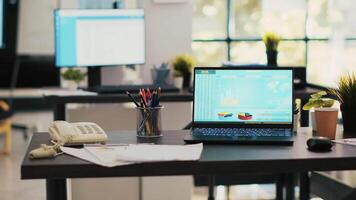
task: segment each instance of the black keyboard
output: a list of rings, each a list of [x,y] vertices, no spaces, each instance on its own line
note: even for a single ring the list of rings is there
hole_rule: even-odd
[[[268,137],[273,136],[290,136],[291,131],[285,131],[289,129],[273,128],[194,128],[193,133],[193,135],[198,136],[208,136],[229,137],[241,137],[266,136]]]
[[[172,85],[157,85],[147,84],[144,84],[140,85],[107,85],[92,87],[87,88],[83,88],[84,90],[92,92],[96,92],[100,94],[115,94],[126,93],[126,91],[129,91],[131,93],[138,93],[141,88],[147,89],[148,88],[152,89],[156,89],[159,87],[160,87],[162,92],[179,92],[179,89]]]

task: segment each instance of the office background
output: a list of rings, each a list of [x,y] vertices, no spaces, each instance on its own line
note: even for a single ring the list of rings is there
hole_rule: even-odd
[[[261,38],[265,31],[273,31],[283,36],[280,44],[278,62],[282,66],[307,66],[309,83],[325,86],[334,86],[337,77],[344,72],[356,69],[356,59],[353,55],[356,51],[356,27],[354,11],[356,7],[352,0],[339,1],[335,0],[182,0],[178,3],[159,3],[154,0],[124,0],[126,8],[145,8],[146,38],[146,63],[134,70],[120,66],[102,68],[102,75],[103,84],[137,83],[151,83],[150,71],[153,65],[169,60],[178,54],[190,53],[197,59],[200,66],[219,66],[228,61],[239,64],[266,64],[265,48]],[[21,61],[18,87],[30,87],[59,86],[59,69],[54,66],[54,43],[53,10],[60,8],[108,8],[112,6],[112,0],[22,0],[18,9],[19,17],[16,51]],[[68,110],[69,121],[95,121],[107,130],[117,130],[118,125],[122,130],[135,128],[135,123],[117,119],[132,119],[136,117],[129,106],[116,105],[71,105]],[[126,192],[127,198],[137,198],[138,190],[138,178],[133,178],[111,179],[109,183],[104,180],[93,179],[84,181],[75,180],[72,186],[77,188],[73,194],[84,199],[90,195],[86,191],[96,187],[116,197],[120,193]],[[166,179],[150,177],[143,180],[146,185],[143,192],[147,199],[154,199],[152,185],[161,184],[160,190],[167,191],[166,195],[176,194],[175,188],[164,187],[173,183],[182,187],[180,193],[185,196],[175,196],[179,199],[190,198],[190,179],[186,177]],[[190,116],[190,103],[177,104],[166,104],[166,112],[163,118],[172,117],[170,122],[165,121],[163,129],[179,129],[189,121],[168,114],[174,112],[179,116]],[[52,118],[52,113],[47,111],[38,113],[24,113],[15,116],[14,120],[36,125],[38,131],[45,131]],[[14,181],[10,190],[17,187],[38,192],[39,196],[32,196],[44,198],[43,183],[38,181],[19,183]],[[267,198],[272,198],[269,192],[262,191],[256,185],[244,188],[248,192],[247,196],[252,196],[256,193]],[[25,142],[19,142],[14,147],[21,150],[21,145],[26,146]],[[14,135],[18,142],[22,138],[18,135]],[[22,151],[16,159],[21,159],[23,155]],[[273,189],[267,187],[267,191],[274,193]],[[106,190],[110,184],[116,186]],[[0,85],[8,86],[8,81]],[[225,189],[218,188],[223,194]],[[108,118],[100,118],[104,114]]]
[[[278,64],[282,66],[307,66],[307,79],[309,83],[324,86],[334,86],[337,78],[341,74],[356,68],[356,60],[353,55],[356,42],[356,26],[353,21],[355,5],[349,0],[339,2],[331,0],[273,0],[269,1],[259,0],[203,0],[189,1],[183,4],[158,4],[150,7],[148,1],[126,0],[125,7],[130,8],[143,7],[147,10],[146,15],[146,40],[147,60],[145,65],[138,67],[136,73],[124,68],[110,69],[103,69],[104,83],[112,83],[116,81],[122,81],[122,77],[111,77],[113,70],[118,72],[114,74],[125,74],[126,81],[137,81],[142,77],[142,82],[151,82],[150,77],[144,76],[151,66],[170,59],[177,54],[192,51],[200,66],[221,66],[224,62],[229,61],[240,64],[248,64],[255,63],[266,64],[266,56],[261,36],[267,31],[273,31],[279,34],[282,38],[279,49]],[[19,9],[18,50],[18,55],[43,56],[54,56],[53,20],[52,11],[58,8],[110,8],[112,1],[79,1],[57,0],[46,1],[40,0],[22,1]]]

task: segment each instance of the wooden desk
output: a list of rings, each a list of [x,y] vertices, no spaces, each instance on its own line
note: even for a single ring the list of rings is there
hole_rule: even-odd
[[[306,135],[301,133],[297,135],[293,146],[240,145],[206,145],[205,144],[200,161],[184,161],[162,162],[146,163],[110,168],[101,167],[91,163],[66,155],[62,155],[53,159],[29,160],[28,156],[28,152],[43,143],[49,144],[49,138],[48,134],[42,133],[35,133],[29,146],[21,167],[21,179],[46,179],[47,183],[47,199],[66,199],[66,178],[103,177],[153,176],[180,175],[217,175],[267,173],[271,174],[276,173],[299,173],[301,179],[300,192],[300,196],[303,200],[309,198],[309,171],[316,171],[347,170],[356,169],[356,146],[336,144],[331,152],[323,153],[317,153],[311,152],[306,149]],[[154,142],[162,144],[184,144],[183,139],[185,134],[190,133],[187,131],[165,131],[162,138],[155,141],[144,141],[147,142]],[[108,134],[109,138],[109,143],[134,143],[143,142],[135,137],[135,132],[117,132],[119,133]]]

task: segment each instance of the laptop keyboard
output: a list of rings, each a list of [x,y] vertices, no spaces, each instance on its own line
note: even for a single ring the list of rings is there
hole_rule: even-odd
[[[253,137],[257,136],[260,137],[267,136],[265,137],[276,136],[282,137],[285,136],[290,136],[290,131],[286,131],[286,129],[276,128],[195,128],[193,132],[193,135],[202,136],[217,136],[222,137],[220,136],[227,137]]]

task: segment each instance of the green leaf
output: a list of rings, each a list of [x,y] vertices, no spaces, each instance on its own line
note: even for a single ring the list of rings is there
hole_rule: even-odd
[[[320,91],[320,92],[315,93],[310,96],[313,98],[321,98],[321,97],[326,95],[328,94],[324,91]]]
[[[332,107],[334,103],[334,100],[330,99],[326,100],[323,100],[322,108],[323,107]]]

